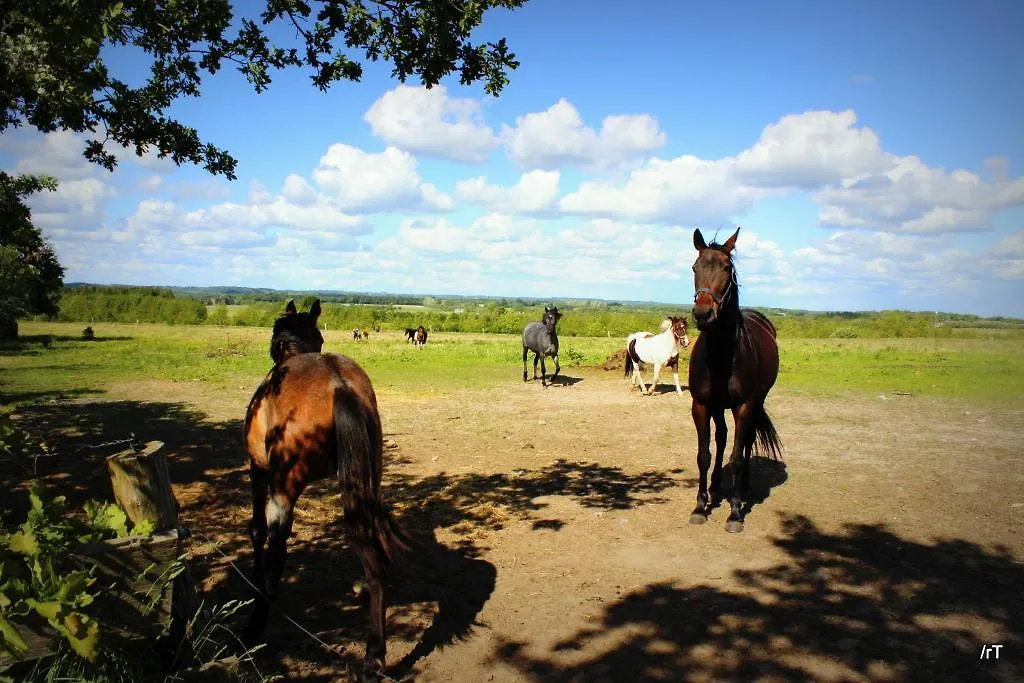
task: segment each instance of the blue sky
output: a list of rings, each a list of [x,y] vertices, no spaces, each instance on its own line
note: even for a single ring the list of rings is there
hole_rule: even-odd
[[[522,63],[498,100],[451,79],[432,91],[391,80],[387,65],[368,65],[362,82],[319,93],[300,72],[278,75],[269,91],[257,97],[235,71],[223,71],[205,85],[202,98],[178,103],[171,113],[238,157],[238,181],[230,182],[153,158],[126,158],[112,175],[81,160],[82,139],[66,134],[6,133],[0,144],[0,161],[6,169],[52,173],[63,181],[59,192],[32,200],[35,218],[67,267],[68,281],[161,285],[238,285],[282,288],[606,298],[691,304],[694,226],[722,237],[742,225],[737,257],[743,304],[831,310],[899,308],[1024,316],[1024,135],[1022,103],[1024,6],[1016,2],[645,3],[641,14],[620,2],[534,1],[520,10],[491,12],[476,38],[505,36]],[[114,72],[137,77],[139,60],[112,53]]]

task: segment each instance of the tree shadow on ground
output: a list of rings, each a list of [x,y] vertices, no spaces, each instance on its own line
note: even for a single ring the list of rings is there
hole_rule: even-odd
[[[437,649],[466,638],[477,624],[476,618],[492,593],[497,575],[493,565],[481,559],[486,532],[500,530],[513,518],[527,518],[547,505],[536,498],[564,494],[585,507],[610,510],[625,509],[662,501],[657,493],[679,483],[674,477],[652,471],[631,475],[616,467],[560,460],[539,470],[490,475],[451,475],[442,473],[421,478],[398,474],[386,475],[385,496],[398,513],[400,523],[413,539],[413,548],[396,567],[388,595],[388,638],[414,644],[412,650],[397,662],[392,659],[387,675],[397,679],[416,675],[416,663]],[[294,647],[301,647],[305,680],[333,680],[331,668],[340,664],[350,671],[358,670],[367,625],[365,608],[351,590],[352,582],[362,577],[360,565],[346,542],[343,521],[338,517],[323,524],[314,542],[290,542],[281,595],[289,615],[326,642],[349,644],[340,655],[316,646],[283,617],[272,618],[263,662],[268,665],[284,656],[296,657]],[[236,574],[223,583],[227,595],[246,595],[244,580]],[[240,552],[246,571],[251,555],[245,538],[240,532],[230,552]],[[335,496],[333,485],[318,484],[310,494]],[[560,529],[559,520],[544,519],[536,529]],[[456,537],[446,543],[437,542],[437,534],[442,528]]]
[[[30,405],[18,409],[15,416],[19,425],[33,439],[44,439],[50,455],[36,460],[37,478],[66,497],[70,506],[76,509],[89,498],[111,498],[112,494],[105,466],[105,458],[128,447],[124,440],[131,438],[139,445],[154,440],[163,442],[172,482],[178,486],[218,479],[218,489],[231,499],[220,498],[222,505],[237,502],[238,493],[248,495],[247,475],[228,477],[214,471],[241,466],[244,462],[241,444],[241,420],[214,422],[207,420],[204,414],[186,405],[174,403],[123,401],[96,401],[84,399]],[[27,472],[24,466],[5,472],[4,477],[13,495],[13,506],[16,511],[27,505],[26,480],[32,477],[31,463]]]
[[[490,475],[441,473],[420,478],[386,470],[403,459],[400,446],[385,451],[385,496],[413,541],[413,550],[397,563],[387,594],[389,641],[407,643],[407,655],[389,657],[391,678],[415,677],[417,663],[435,650],[469,636],[496,583],[496,568],[480,558],[487,533],[502,529],[512,518],[529,519],[546,507],[543,496],[565,495],[586,508],[620,510],[664,501],[661,492],[680,484],[681,470],[632,473],[591,462],[559,460],[542,468]],[[191,572],[206,607],[250,597],[251,548],[246,529],[251,504],[247,469],[241,441],[241,421],[212,422],[201,412],[182,404],[81,400],[30,406],[19,409],[17,419],[27,430],[45,434],[56,456],[39,461],[39,478],[76,508],[88,498],[110,499],[111,491],[103,459],[126,446],[90,447],[134,436],[137,442],[164,441],[171,478],[179,494],[187,486],[193,491],[181,508],[181,522],[193,530]],[[298,520],[312,538],[290,540],[280,599],[288,615],[326,643],[345,647],[326,649],[278,613],[271,619],[267,647],[255,656],[260,670],[313,681],[328,681],[360,666],[367,623],[366,606],[351,588],[363,574],[346,540],[334,481],[320,481],[309,487],[297,506],[320,509],[315,519]],[[20,507],[27,505],[26,476],[17,479],[13,471],[4,475]],[[239,633],[247,615],[243,610],[224,626]],[[537,529],[558,530],[561,521],[537,518]],[[447,535],[444,543],[437,539],[441,529]]]
[[[81,336],[39,334],[41,335],[21,335],[17,340],[7,340],[0,342],[0,356],[13,356],[40,355],[54,343],[91,343],[115,341],[125,341],[133,338],[126,336],[117,336],[95,337],[91,339],[87,339]]]
[[[1005,547],[990,551],[964,540],[942,539],[926,544],[900,538],[883,525],[849,525],[837,534],[826,533],[804,516],[785,516],[782,536],[773,542],[787,554],[787,561],[762,571],[738,570],[733,574],[743,588],[735,592],[704,585],[688,587],[659,582],[628,595],[607,608],[601,621],[570,636],[546,653],[532,652],[526,642],[506,641],[495,650],[493,661],[512,665],[528,676],[543,681],[640,680],[691,681],[798,680],[838,680],[1024,681],[1021,652],[1024,623],[1024,569]],[[1001,660],[981,658],[984,644],[1003,644]]]

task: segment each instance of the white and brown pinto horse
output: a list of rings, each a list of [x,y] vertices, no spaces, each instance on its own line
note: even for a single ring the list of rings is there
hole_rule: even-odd
[[[627,337],[625,372],[626,377],[632,376],[632,385],[639,385],[642,393],[651,394],[657,384],[662,366],[671,367],[677,393],[682,396],[678,373],[678,362],[680,350],[689,347],[686,316],[671,316],[661,324],[661,332],[656,335],[645,332],[636,332]],[[640,363],[648,363],[654,366],[652,383],[649,388],[645,386],[640,371]]]

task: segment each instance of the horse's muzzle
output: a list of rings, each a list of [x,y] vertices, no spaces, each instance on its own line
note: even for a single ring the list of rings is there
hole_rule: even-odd
[[[708,305],[695,305],[692,313],[698,329],[703,331],[714,322],[717,316],[717,312],[714,306]]]

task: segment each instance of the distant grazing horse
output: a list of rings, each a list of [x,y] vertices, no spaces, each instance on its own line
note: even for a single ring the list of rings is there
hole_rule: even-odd
[[[362,333],[360,329],[355,327],[352,331],[352,336],[354,341],[360,341],[362,337]]]
[[[734,443],[729,463],[733,481],[731,512],[726,525],[728,532],[742,532],[744,518],[743,497],[749,493],[751,452],[755,447],[760,454],[779,458],[782,446],[774,426],[764,407],[765,400],[777,377],[779,361],[775,327],[762,313],[739,308],[738,283],[732,255],[739,232],[739,228],[724,244],[706,244],[700,230],[695,230],[693,241],[699,255],[694,264],[695,300],[693,314],[701,334],[693,347],[689,365],[689,388],[692,398],[692,416],[697,430],[699,482],[696,506],[689,521],[695,524],[705,523],[712,507],[720,500],[722,462],[728,434],[724,413],[727,408],[732,411],[735,426]],[[710,422],[715,421],[716,458],[710,485],[710,502],[706,476],[711,462],[710,443]]]
[[[625,368],[625,376],[632,377],[632,384],[639,384],[642,393],[652,394],[657,384],[662,366],[667,366],[672,369],[677,395],[683,396],[678,375],[678,364],[680,349],[688,348],[687,321],[685,317],[670,316],[662,325],[660,334],[654,335],[644,332],[634,333],[627,338],[627,348]],[[640,373],[641,362],[654,365],[652,382],[649,390],[645,386]]]
[[[540,361],[542,386],[547,386],[557,378],[560,368],[558,357],[559,342],[556,332],[556,324],[563,315],[554,307],[545,307],[541,322],[530,322],[524,328],[522,335],[523,381],[528,381],[527,367],[526,363],[529,351],[534,352],[533,371],[533,379],[537,379],[537,366]],[[552,356],[555,363],[555,370],[549,383],[546,379],[545,356]]]
[[[415,336],[416,330],[413,328],[405,328],[404,334],[406,338],[408,343],[413,343],[415,340]]]
[[[421,325],[416,328],[414,335],[414,342],[418,348],[422,348],[426,344],[427,338],[427,330]]]
[[[321,353],[323,338],[315,325],[322,308],[318,299],[307,313],[297,313],[293,300],[288,303],[284,314],[275,323],[269,352],[275,365],[253,395],[245,415],[244,438],[250,461],[253,513],[249,532],[254,548],[254,584],[261,588],[244,635],[247,643],[257,642],[266,625],[285,562],[287,539],[291,532],[294,505],[307,484],[327,476],[335,476],[340,484],[342,505],[349,540],[358,551],[368,586],[370,618],[363,673],[367,680],[376,680],[385,662],[385,609],[383,585],[394,551],[405,546],[404,537],[385,508],[381,492],[383,438],[375,394],[368,376],[353,360],[341,355]]]
[[[369,333],[367,330],[363,330],[362,329],[361,334],[363,340],[368,340],[369,338]]]

